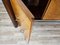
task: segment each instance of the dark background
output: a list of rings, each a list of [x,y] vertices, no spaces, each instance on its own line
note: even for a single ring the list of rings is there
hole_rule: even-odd
[[[30,2],[27,0],[22,0],[31,12],[35,17],[36,20],[41,20],[42,19],[42,15],[48,2],[48,0],[39,0],[39,2],[37,6],[34,5],[34,0],[31,1],[31,0],[30,1]]]

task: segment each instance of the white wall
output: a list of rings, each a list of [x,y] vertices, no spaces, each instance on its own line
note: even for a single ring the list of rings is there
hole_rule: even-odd
[[[0,0],[0,4],[2,1]]]

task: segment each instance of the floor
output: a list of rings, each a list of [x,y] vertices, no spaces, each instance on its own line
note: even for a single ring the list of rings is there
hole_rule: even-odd
[[[24,40],[24,37],[23,32],[20,32],[20,28],[18,27],[19,28],[14,28],[14,27],[11,21],[9,16],[8,15],[8,14],[5,9],[2,3],[0,3],[0,45],[56,45],[60,45],[60,22],[53,22],[55,21],[51,22],[49,22],[43,21],[45,22],[41,21],[43,22],[37,21],[35,21],[32,28],[31,40],[30,40],[29,44]]]

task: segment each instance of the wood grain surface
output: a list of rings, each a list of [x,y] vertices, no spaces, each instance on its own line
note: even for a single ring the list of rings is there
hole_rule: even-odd
[[[60,0],[51,0],[51,1],[47,10],[44,16],[43,15],[43,19],[44,19],[47,20],[45,19],[50,20],[60,20]]]

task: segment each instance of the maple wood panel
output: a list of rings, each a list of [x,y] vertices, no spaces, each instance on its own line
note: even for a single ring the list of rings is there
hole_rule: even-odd
[[[50,4],[44,16],[43,15],[43,19],[52,20],[60,20],[60,0],[51,0]]]

